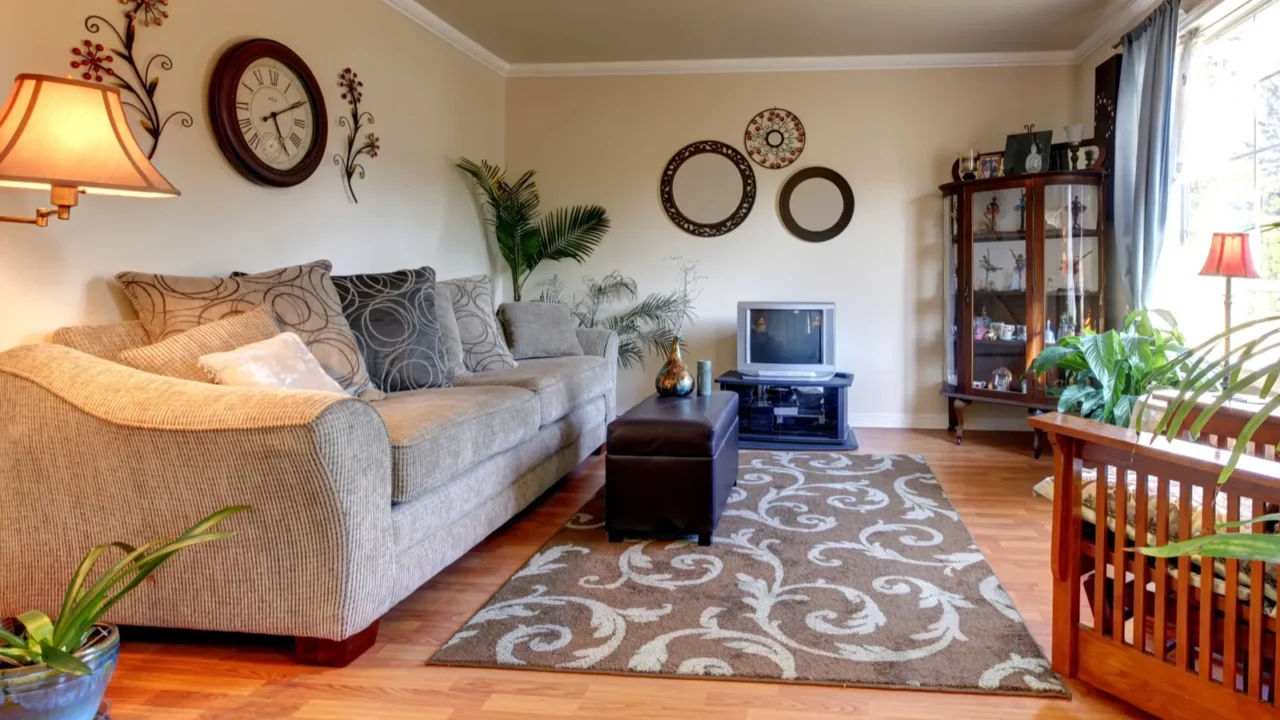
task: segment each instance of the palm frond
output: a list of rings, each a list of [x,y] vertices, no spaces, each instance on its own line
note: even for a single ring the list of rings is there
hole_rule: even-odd
[[[594,205],[558,209],[543,217],[539,225],[542,259],[559,261],[569,259],[582,263],[596,249],[611,227],[611,223],[604,208]]]

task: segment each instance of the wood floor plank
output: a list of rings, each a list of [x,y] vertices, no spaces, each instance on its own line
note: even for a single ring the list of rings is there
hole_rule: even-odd
[[[290,658],[291,643],[285,639],[125,628],[119,666],[109,692],[115,720],[145,717],[203,720],[226,718],[424,718],[428,720],[523,720],[570,717],[627,720],[821,720],[854,717],[917,719],[1146,717],[1129,706],[1078,683],[1071,683],[1072,700],[880,690],[780,684],[423,666],[426,660],[603,484],[603,459],[594,456],[539,502],[398,605],[383,620],[377,645],[349,668],[339,670],[298,666]],[[1031,496],[1031,486],[1053,471],[1050,459],[1033,460],[1028,434],[970,432],[960,448],[942,431],[859,430],[862,452],[923,455],[1042,647],[1049,651],[1052,622],[1052,581],[1049,564],[1051,502]]]

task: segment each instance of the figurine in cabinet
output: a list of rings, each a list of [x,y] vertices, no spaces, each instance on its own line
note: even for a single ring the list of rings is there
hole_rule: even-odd
[[[993,263],[990,258],[990,252],[988,249],[984,254],[979,265],[985,274],[983,285],[983,290],[996,290],[995,282],[992,279],[992,273],[1001,271],[1003,268]]]
[[[997,196],[993,195],[992,200],[988,203],[984,214],[987,224],[987,232],[994,234],[998,231],[997,222],[1000,210],[1000,207]]]
[[[1013,271],[1010,278],[1009,291],[1024,291],[1026,288],[1025,284],[1024,273],[1026,266],[1026,255],[1015,253],[1011,248],[1010,252],[1013,257],[1014,263]]]

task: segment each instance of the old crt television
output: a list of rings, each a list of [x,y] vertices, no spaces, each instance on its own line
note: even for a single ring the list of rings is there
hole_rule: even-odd
[[[835,354],[835,303],[767,302],[741,302],[738,307],[738,371],[745,375],[798,379],[829,379],[836,373]]]

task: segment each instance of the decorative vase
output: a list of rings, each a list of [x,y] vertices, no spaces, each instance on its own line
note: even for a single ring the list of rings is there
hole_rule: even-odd
[[[115,667],[119,650],[119,633],[115,626],[100,625],[105,634],[90,646],[74,654],[91,668],[90,675],[78,676],[54,670],[44,665],[16,668],[0,669],[0,720],[42,720],[56,718],[63,720],[92,720],[96,717]]]
[[[681,338],[677,335],[673,341],[671,351],[667,360],[662,369],[658,374],[655,381],[655,387],[658,395],[662,397],[686,397],[694,391],[694,380],[682,358],[680,346]]]

